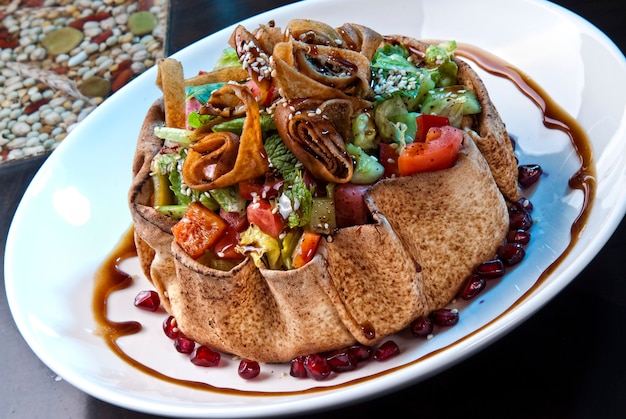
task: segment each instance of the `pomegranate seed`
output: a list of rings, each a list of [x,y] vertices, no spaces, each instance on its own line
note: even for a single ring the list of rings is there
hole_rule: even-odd
[[[258,362],[253,360],[245,359],[241,359],[238,369],[238,373],[240,377],[247,380],[256,378],[260,373],[260,366]]]
[[[397,344],[393,340],[389,340],[384,342],[381,346],[377,348],[373,355],[373,359],[381,362],[390,359],[390,358],[399,354],[400,350]]]
[[[291,361],[290,368],[290,376],[298,378],[304,378],[308,376],[307,371],[304,365],[305,356],[298,356]]]
[[[533,223],[532,217],[528,212],[519,210],[515,207],[509,208],[509,230],[528,230],[532,227]]]
[[[518,243],[506,243],[499,246],[497,252],[498,258],[502,260],[504,264],[508,266],[512,266],[522,261],[525,256],[525,252],[523,246]]]
[[[492,260],[483,262],[476,267],[476,273],[479,277],[487,279],[493,279],[502,277],[505,273],[505,268],[504,264],[501,260],[497,259]]]
[[[164,321],[163,324],[163,330],[166,336],[172,339],[176,339],[182,335],[182,332],[178,328],[177,322],[174,316],[169,315]]]
[[[416,318],[410,325],[410,330],[413,336],[418,337],[426,337],[432,334],[434,326],[430,318],[423,316]]]
[[[330,367],[325,358],[317,354],[310,354],[305,357],[304,362],[304,366],[308,374],[314,379],[319,381],[328,378],[332,371]]]
[[[357,362],[361,362],[369,360],[371,358],[373,350],[372,347],[364,345],[358,344],[350,347],[347,350],[351,352],[356,358]]]
[[[221,357],[220,353],[213,350],[207,346],[201,345],[196,350],[195,355],[191,359],[192,363],[198,366],[207,367],[211,367],[218,366],[220,362]]]
[[[537,164],[529,164],[527,165],[520,165],[518,168],[518,181],[522,188],[526,188],[536,183],[539,179],[543,172],[541,166]]]
[[[513,205],[519,210],[527,213],[531,213],[534,207],[531,201],[524,197],[522,197]]]
[[[530,233],[524,230],[511,230],[507,235],[507,242],[512,243],[518,243],[522,245],[527,245],[530,241]]]
[[[337,352],[327,356],[326,360],[331,370],[335,372],[341,372],[350,371],[356,369],[358,365],[358,361],[354,353],[349,350]]]
[[[459,313],[457,309],[439,309],[433,311],[430,316],[434,324],[438,326],[452,326],[458,323],[459,317]]]
[[[160,299],[158,293],[155,291],[151,290],[149,291],[142,291],[137,294],[134,300],[134,305],[139,308],[148,311],[154,312],[159,308],[160,304]]]
[[[195,341],[186,337],[182,336],[181,336],[177,338],[176,338],[174,342],[175,349],[180,353],[189,354],[191,354],[195,348]]]
[[[486,286],[486,280],[482,277],[477,274],[473,275],[466,281],[465,285],[460,294],[461,298],[465,300],[470,300],[476,297]]]

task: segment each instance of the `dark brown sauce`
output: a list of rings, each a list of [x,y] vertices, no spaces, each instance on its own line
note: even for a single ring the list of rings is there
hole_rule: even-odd
[[[540,276],[535,284],[498,318],[503,316],[528,298],[562,262],[577,242],[588,218],[596,191],[595,167],[593,162],[591,145],[585,132],[574,119],[548,97],[545,91],[522,72],[500,59],[473,46],[459,44],[456,55],[469,59],[489,73],[509,80],[542,111],[544,124],[547,128],[560,130],[567,134],[580,160],[580,168],[569,180],[570,188],[582,191],[584,195],[583,205],[571,228],[571,235],[569,244],[563,252]],[[123,260],[136,256],[132,227],[100,267],[95,276],[95,289],[93,299],[93,311],[98,327],[98,333],[119,357],[140,371],[167,382],[195,389],[228,394],[252,396],[279,396],[327,391],[340,387],[345,387],[381,376],[420,362],[464,341],[489,326],[492,322],[448,346],[432,352],[407,364],[372,375],[334,386],[316,387],[301,391],[284,392],[247,391],[218,387],[202,382],[177,379],[163,374],[141,363],[124,352],[117,344],[118,338],[139,332],[142,326],[136,322],[111,322],[107,316],[107,298],[112,292],[128,287],[132,284],[132,277],[119,270],[119,265]]]

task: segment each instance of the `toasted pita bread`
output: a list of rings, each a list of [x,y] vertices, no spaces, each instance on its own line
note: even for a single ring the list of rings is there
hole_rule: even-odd
[[[370,188],[366,200],[374,219],[374,223],[340,229],[328,239],[323,239],[313,260],[300,269],[280,271],[256,267],[250,258],[228,271],[211,269],[188,256],[173,240],[170,229],[174,222],[152,208],[151,195],[154,188],[150,176],[150,160],[161,149],[162,141],[154,136],[152,129],[165,121],[161,101],[156,102],[149,111],[139,137],[133,168],[133,180],[129,198],[140,264],[160,295],[165,309],[176,318],[180,329],[192,339],[222,351],[264,362],[287,362],[297,356],[345,347],[357,342],[373,346],[389,335],[404,329],[415,319],[447,304],[479,263],[492,257],[508,231],[507,204],[493,175],[511,171],[508,162],[487,158],[478,141],[495,141],[497,148],[504,147],[501,122],[476,74],[461,65],[464,82],[475,88],[485,110],[475,131],[466,133],[461,153],[456,164],[450,169],[379,181]],[[402,42],[415,42],[404,37]]]

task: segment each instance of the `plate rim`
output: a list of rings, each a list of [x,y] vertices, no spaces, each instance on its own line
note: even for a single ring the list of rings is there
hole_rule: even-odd
[[[610,213],[615,215],[606,218],[605,227],[589,243],[592,251],[584,253],[584,259],[567,267],[562,275],[570,277],[563,286],[559,283],[549,283],[545,289],[541,304],[519,306],[521,317],[512,318],[508,316],[492,323],[496,328],[489,328],[481,338],[479,344],[472,344],[471,348],[466,348],[465,356],[455,358],[454,363],[439,367],[431,373],[436,374],[471,355],[502,335],[502,331],[508,331],[513,327],[520,324],[546,304],[583,269],[579,265],[586,266],[598,253],[613,233],[623,218],[626,207],[626,200],[622,200],[621,204]],[[69,141],[67,146],[63,145],[56,150],[50,158],[46,160],[31,182],[17,208],[7,235],[7,244],[5,250],[5,285],[10,309],[20,332],[36,355],[42,360],[47,359],[46,365],[50,365],[50,359],[33,341],[35,337],[23,331],[28,329],[14,313],[15,297],[13,266],[9,261],[14,250],[10,245],[14,241],[13,237],[20,222],[23,211],[23,205],[27,205],[36,193],[37,186],[44,182],[43,178],[51,171],[56,161],[54,154],[69,147]],[[605,42],[620,54],[624,65],[623,55],[612,40],[586,20],[563,7],[549,2],[536,0],[517,0],[521,2],[532,3],[559,9],[561,13],[565,12],[579,21],[579,24],[587,25],[604,38]],[[102,398],[97,385],[93,385],[91,389],[84,389],[84,383],[80,389],[93,396],[111,403],[131,409],[138,410],[131,396],[126,402],[120,400],[119,395]],[[269,414],[277,414],[282,411],[272,411],[271,406],[252,406],[249,412],[235,412],[239,417],[242,413],[253,416],[259,416]],[[279,9],[288,8],[295,8],[305,2],[298,2],[267,11],[243,21],[257,20],[274,12]],[[205,37],[173,55],[175,58],[186,50],[193,49],[199,42],[206,42]],[[148,406],[143,406],[141,411],[159,414],[168,414],[160,410],[150,410]],[[405,382],[402,386],[410,385],[427,378],[423,376]],[[217,34],[231,31],[235,24],[206,37],[213,37]],[[309,412],[313,409],[306,408],[298,410],[290,410],[290,413],[299,412]],[[328,0],[307,0],[307,3],[322,3]],[[154,71],[148,71],[142,77],[154,76]],[[99,114],[97,109],[87,118],[93,118]],[[319,408],[337,408],[341,403]],[[395,391],[402,387],[396,385],[388,391]],[[228,416],[231,412],[215,412]],[[350,400],[344,403],[356,402],[356,400]],[[70,133],[71,139],[77,136]],[[207,411],[197,413],[205,415]],[[73,381],[67,381],[74,385]]]

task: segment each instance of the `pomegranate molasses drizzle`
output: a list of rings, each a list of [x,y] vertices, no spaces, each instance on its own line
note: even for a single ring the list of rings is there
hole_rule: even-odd
[[[124,352],[117,343],[118,338],[137,333],[141,330],[141,324],[135,321],[121,322],[113,322],[107,318],[107,299],[112,292],[129,287],[134,279],[119,268],[122,261],[137,256],[132,226],[126,233],[120,242],[100,267],[95,276],[95,287],[93,299],[93,313],[98,326],[98,333],[118,356],[132,366],[149,375],[167,382],[195,389],[235,395],[260,396],[281,396],[322,391],[347,386],[375,378],[409,366],[435,355],[470,338],[513,309],[530,296],[549,276],[561,263],[578,241],[589,215],[596,189],[595,168],[593,162],[591,145],[585,132],[578,123],[552,100],[548,96],[544,90],[522,72],[499,58],[474,46],[459,43],[456,55],[467,58],[492,75],[508,79],[542,111],[543,123],[547,128],[559,130],[567,134],[580,160],[580,168],[569,180],[569,188],[582,191],[584,197],[581,210],[572,225],[569,244],[561,254],[539,277],[535,284],[521,297],[504,312],[486,325],[448,346],[432,352],[407,364],[387,370],[371,376],[360,378],[341,384],[324,387],[314,387],[306,390],[281,392],[247,391],[214,386],[207,383],[173,378],[148,367]]]

